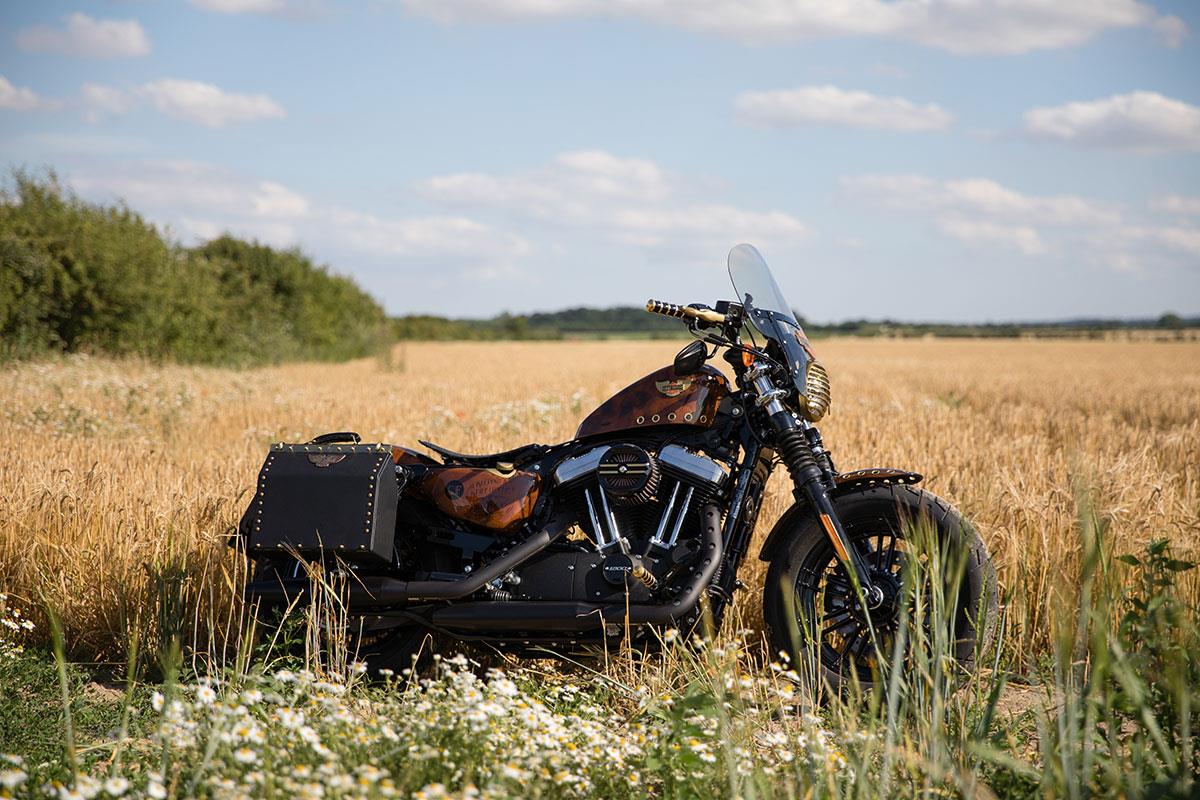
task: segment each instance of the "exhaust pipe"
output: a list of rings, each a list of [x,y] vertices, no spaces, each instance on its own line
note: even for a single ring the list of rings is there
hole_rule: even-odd
[[[405,581],[387,577],[357,576],[348,587],[348,602],[352,608],[396,605],[415,600],[453,600],[469,596],[544,549],[562,533],[561,529],[554,532],[539,531],[480,569],[454,580],[442,581]],[[309,583],[307,579],[277,579],[248,583],[244,593],[247,599],[258,599],[268,602],[287,602],[307,592]]]
[[[691,581],[676,600],[662,604],[607,605],[576,602],[511,601],[482,601],[457,604],[435,611],[429,620],[436,626],[454,630],[560,630],[585,631],[602,628],[606,625],[668,625],[681,621],[691,625],[701,595],[712,579],[722,559],[723,547],[720,531],[720,512],[717,506],[709,504],[702,511],[702,560],[698,569],[691,574]]]

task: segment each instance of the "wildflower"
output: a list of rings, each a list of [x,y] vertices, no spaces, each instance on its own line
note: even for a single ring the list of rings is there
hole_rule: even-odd
[[[413,794],[414,800],[439,800],[448,796],[445,786],[440,783],[433,783],[425,786]]]
[[[14,789],[24,783],[28,776],[22,769],[8,769],[0,770],[0,786],[9,789]]]
[[[243,747],[234,751],[233,755],[235,760],[240,763],[247,764],[256,763],[258,760],[258,756],[255,751],[247,747]]]
[[[98,795],[102,788],[100,781],[87,775],[80,775],[76,780],[75,789],[84,800],[90,800]]]
[[[152,696],[151,701],[152,708],[157,712],[162,712],[165,702],[165,698],[163,694],[157,691],[155,691]]]
[[[114,776],[105,781],[103,787],[105,792],[112,797],[121,797],[128,789],[130,784],[127,780],[121,777]]]
[[[305,720],[304,712],[287,707],[283,707],[275,710],[275,715],[279,722],[286,728],[290,730],[297,730],[304,726]]]
[[[383,771],[371,765],[361,765],[357,771],[360,777],[360,782],[370,783],[374,783],[380,780],[385,775]]]
[[[501,769],[501,773],[503,777],[513,780],[524,780],[528,773],[513,763],[510,762],[503,765]]]
[[[198,704],[205,705],[211,705],[216,699],[216,693],[209,685],[200,685],[196,691],[196,700]]]

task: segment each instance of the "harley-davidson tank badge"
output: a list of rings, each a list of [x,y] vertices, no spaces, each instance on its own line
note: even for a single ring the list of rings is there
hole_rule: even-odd
[[[343,461],[346,457],[346,453],[310,453],[307,457],[310,462],[315,466],[319,468],[325,468]]]
[[[692,377],[674,380],[658,381],[655,382],[656,389],[663,395],[670,398],[676,397],[691,388],[695,381]]]

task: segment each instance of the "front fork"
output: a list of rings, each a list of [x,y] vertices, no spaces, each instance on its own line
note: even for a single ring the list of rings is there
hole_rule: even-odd
[[[863,555],[853,546],[840,522],[826,489],[824,478],[806,434],[806,424],[783,406],[782,399],[788,393],[773,384],[764,365],[757,365],[746,373],[758,395],[757,403],[765,412],[775,433],[776,447],[793,480],[793,494],[798,502],[807,502],[816,514],[839,558],[862,592],[868,608],[877,608],[883,601],[883,591],[874,585]]]

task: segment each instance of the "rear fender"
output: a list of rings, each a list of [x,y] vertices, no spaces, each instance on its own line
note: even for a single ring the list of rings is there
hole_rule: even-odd
[[[909,485],[919,483],[923,478],[922,474],[891,468],[870,468],[839,474],[835,477],[835,488],[827,492],[836,509],[838,499],[859,491],[882,485]],[[795,529],[801,522],[803,515],[811,513],[807,505],[795,504],[781,516],[765,540],[759,555],[760,560],[769,562],[774,558],[776,550],[784,540],[786,531]]]

